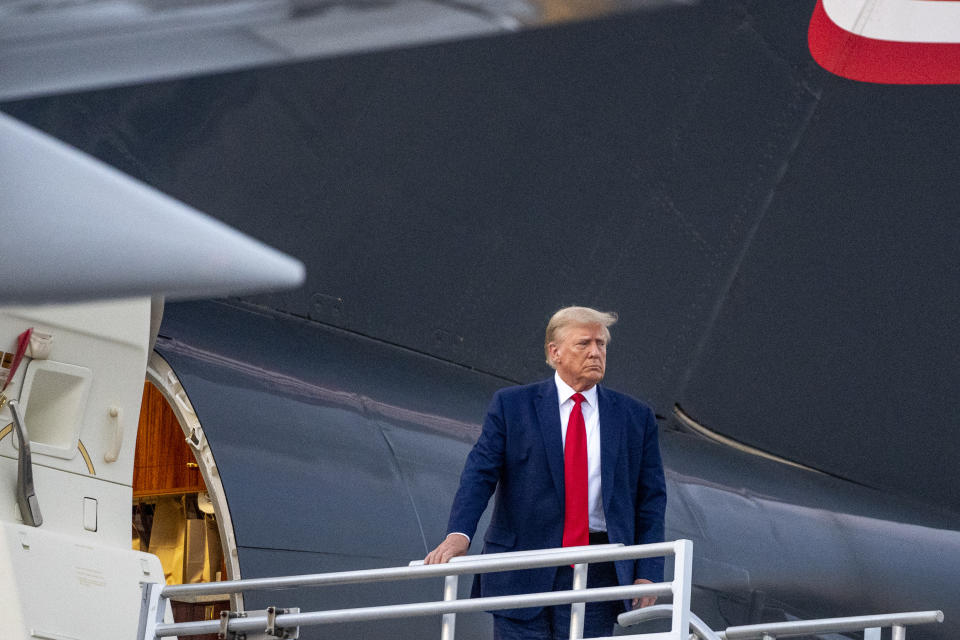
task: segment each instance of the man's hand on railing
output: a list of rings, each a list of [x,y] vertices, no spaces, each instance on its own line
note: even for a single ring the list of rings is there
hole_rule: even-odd
[[[424,560],[424,564],[436,564],[445,563],[454,557],[466,555],[469,547],[469,540],[465,535],[457,533],[449,533],[445,540],[426,556]]]
[[[656,603],[657,597],[655,596],[646,596],[642,598],[634,598],[632,601],[632,608],[635,609],[651,606]],[[652,584],[651,581],[640,578],[635,580],[634,584]]]

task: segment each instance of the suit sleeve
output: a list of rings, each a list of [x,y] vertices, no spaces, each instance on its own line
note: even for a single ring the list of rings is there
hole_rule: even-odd
[[[666,489],[658,436],[658,426],[653,412],[646,408],[645,415],[643,444],[636,504],[635,505],[635,544],[645,544],[664,541],[664,520],[666,501]],[[656,582],[663,581],[664,558],[639,558],[634,576]]]
[[[480,436],[468,455],[460,479],[459,487],[455,495],[448,524],[447,531],[463,533],[474,539],[479,520],[500,479],[504,460],[506,432],[501,395],[498,391],[492,400],[484,421]]]

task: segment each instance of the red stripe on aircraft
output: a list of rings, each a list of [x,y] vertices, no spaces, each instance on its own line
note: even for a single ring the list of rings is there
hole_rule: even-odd
[[[895,42],[864,37],[845,30],[832,21],[824,9],[822,0],[818,0],[812,16],[808,33],[808,45],[814,60],[830,73],[849,79],[863,82],[892,84],[960,84],[960,43]]]

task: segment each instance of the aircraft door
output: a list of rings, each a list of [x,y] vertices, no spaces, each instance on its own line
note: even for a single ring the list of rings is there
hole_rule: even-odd
[[[239,578],[235,540],[229,512],[215,462],[198,419],[182,387],[169,365],[155,352],[150,359],[144,384],[133,477],[132,543],[134,548],[160,557],[167,584],[209,582]],[[172,602],[176,621],[218,619],[221,611],[242,606],[242,595],[237,595],[233,605],[227,597],[192,602]]]

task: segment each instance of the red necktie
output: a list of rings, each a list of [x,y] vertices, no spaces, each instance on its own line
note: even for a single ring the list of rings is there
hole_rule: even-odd
[[[589,545],[588,478],[586,431],[581,405],[585,398],[579,392],[571,396],[575,403],[570,415],[567,428],[564,454],[565,460],[565,512],[563,538],[563,547]]]

